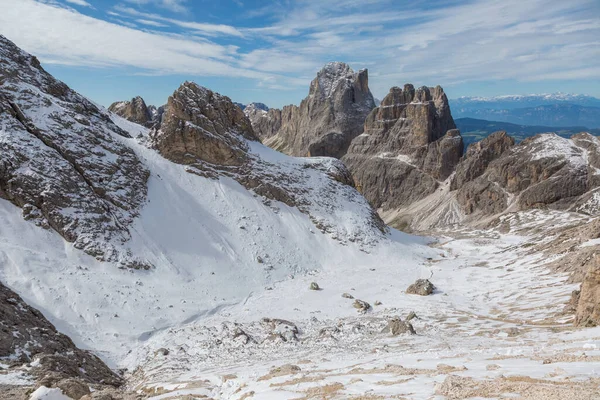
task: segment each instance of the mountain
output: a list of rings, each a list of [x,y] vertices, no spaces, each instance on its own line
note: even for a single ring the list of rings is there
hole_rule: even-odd
[[[600,129],[589,129],[585,127],[562,127],[534,126],[513,124],[505,122],[481,120],[470,118],[459,118],[454,120],[457,127],[461,132],[465,146],[467,146],[478,141],[482,140],[494,132],[499,131],[505,131],[518,142],[540,133],[547,133],[552,132],[562,137],[567,138],[579,132],[589,132],[596,136],[600,135]]]
[[[333,62],[324,66],[311,83],[308,97],[301,102],[300,106],[290,105],[281,109],[270,109],[264,114],[261,109],[247,113],[259,136],[266,145],[287,154],[297,156],[328,156],[339,158],[344,155],[352,139],[362,133],[362,128],[365,118],[376,105],[368,86],[368,70],[354,72],[346,63]]]
[[[419,252],[429,252],[420,241],[390,233],[364,198],[355,190],[350,174],[340,161],[329,158],[295,159],[260,145],[245,114],[226,97],[190,82],[183,83],[168,100],[162,120],[151,130],[99,107],[48,74],[36,59],[0,36],[0,140],[0,223],[3,227],[0,242],[0,281],[39,311],[80,348],[92,348],[107,364],[135,369],[141,360],[124,360],[141,342],[155,333],[214,312],[292,276],[304,281],[308,272],[318,271],[335,264],[360,271],[373,262],[390,256],[423,258]],[[5,382],[45,385],[58,392],[58,380],[34,375],[26,364],[5,365],[5,359],[24,360],[32,364],[41,363],[37,353],[15,346],[3,348],[1,391]],[[18,307],[8,307],[3,322],[21,319]],[[82,373],[76,366],[74,371],[66,370],[64,378],[79,380]],[[30,323],[40,328],[46,324],[41,315]],[[38,338],[36,346],[51,346]]]
[[[487,98],[479,97],[462,97],[450,101],[456,118],[469,118],[505,122],[523,125],[535,125],[561,127],[585,126],[591,128],[600,128],[600,100],[591,96],[556,93],[552,94],[520,96],[503,96]]]
[[[367,114],[364,133],[354,138],[342,160],[327,157],[293,158],[264,146],[247,115],[227,97],[192,82],[183,82],[167,99],[162,118],[151,125],[135,123],[92,103],[46,72],[37,60],[0,35],[0,333],[0,397],[34,400],[75,400],[309,398],[446,398],[503,397],[593,399],[600,396],[596,374],[589,371],[599,354],[595,348],[598,332],[599,319],[597,257],[600,246],[598,175],[600,142],[591,135],[580,134],[570,139],[544,134],[518,143],[501,131],[469,147],[465,154],[442,88],[392,88],[380,106]],[[359,191],[370,185],[369,196],[381,203],[380,212],[388,221],[430,234],[425,238],[388,228]],[[114,110],[136,110],[143,101],[135,100]],[[390,179],[398,170],[407,172],[408,178]],[[137,113],[126,111],[126,118],[137,119]]]
[[[600,99],[591,96],[583,95],[559,93],[554,94],[510,95],[490,97],[462,97],[455,99],[450,99],[450,104],[457,111],[457,116],[461,109],[468,109],[472,110],[483,109],[505,109],[507,110],[547,105],[564,104],[572,104],[589,107],[600,107]]]
[[[143,98],[138,96],[129,101],[120,101],[112,103],[109,107],[108,110],[115,113],[120,116],[138,124],[143,125],[147,127],[151,127],[160,122],[161,119],[164,112],[164,106],[158,107],[152,106],[147,106]]]
[[[357,186],[374,207],[384,209],[394,208],[417,201],[436,191],[440,181],[444,181],[450,175],[462,156],[463,148],[462,139],[451,116],[447,98],[442,88],[438,86],[434,88],[423,87],[416,89],[408,83],[403,89],[394,86],[378,107],[369,114],[365,123],[364,133],[353,140],[347,154],[341,159],[351,171]]]

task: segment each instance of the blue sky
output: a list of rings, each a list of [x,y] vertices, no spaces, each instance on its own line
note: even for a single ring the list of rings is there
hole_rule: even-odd
[[[185,80],[192,80],[241,102],[259,101],[273,107],[298,102],[307,95],[309,83],[321,66],[330,61],[345,61],[355,69],[369,68],[370,90],[381,99],[392,86],[410,82],[416,85],[442,85],[449,97],[562,92],[586,94],[600,97],[600,0],[590,0],[294,0],[0,0],[0,32],[21,47],[39,57],[46,69],[78,91],[104,105],[141,94],[149,104],[163,104],[171,93]]]

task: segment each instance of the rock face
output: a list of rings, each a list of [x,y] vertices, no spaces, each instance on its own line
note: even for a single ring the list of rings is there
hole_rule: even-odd
[[[169,97],[160,126],[153,134],[154,145],[163,156],[171,161],[183,164],[194,164],[200,161],[221,166],[238,166],[247,161],[246,154],[248,149],[245,140],[258,140],[255,136],[250,123],[241,109],[233,104],[230,99],[191,82],[185,82]]]
[[[158,122],[160,122],[160,120],[164,111],[164,107],[147,106],[143,98],[138,96],[129,101],[122,101],[113,103],[109,106],[108,110],[130,121],[150,128]]]
[[[345,154],[351,141],[362,132],[365,118],[376,105],[368,86],[368,70],[354,72],[346,63],[334,62],[324,66],[311,83],[308,97],[303,100],[299,107],[294,105],[287,106],[280,110],[272,109],[264,113],[248,114],[260,138],[270,147],[293,156],[328,156],[339,158]]]
[[[268,139],[276,134],[281,127],[282,121],[282,112],[278,109],[270,109],[261,103],[251,103],[244,108],[244,113],[249,119],[255,133],[261,141],[265,142]]]
[[[456,128],[450,112],[447,97],[441,87],[430,88],[422,87],[417,89],[408,84],[402,89],[394,86],[378,107],[369,114],[364,125],[364,133],[353,140],[347,153],[342,159],[351,171],[357,186],[374,207],[386,210],[408,205],[427,196],[436,190],[440,182],[448,178],[461,158],[463,150],[462,138]]]
[[[406,291],[407,294],[414,294],[423,296],[427,296],[433,293],[435,288],[433,284],[429,280],[425,279],[419,279],[409,286]]]
[[[515,140],[503,131],[499,131],[492,134],[484,139],[469,146],[462,161],[457,166],[455,175],[452,181],[451,188],[453,190],[459,189],[466,183],[475,179],[483,174],[491,162],[501,156],[507,150],[515,144]]]
[[[102,260],[119,261],[129,264],[136,263],[116,249],[130,238],[127,226],[137,214],[146,197],[149,173],[131,149],[121,142],[130,136],[112,122],[109,115],[53,77],[42,68],[36,58],[22,51],[4,37],[0,35],[0,196],[23,208],[23,216],[41,226],[54,229],[77,248]]]
[[[575,326],[592,327],[600,325],[600,255],[596,255],[590,263],[587,273],[583,281],[579,295],[579,299],[577,306],[575,320]]]
[[[176,163],[187,165],[188,172],[216,179],[220,176],[228,176],[266,199],[280,201],[309,215],[319,230],[331,233],[335,232],[335,223],[331,219],[331,211],[340,207],[339,199],[362,203],[362,207],[369,207],[369,226],[385,233],[385,226],[379,217],[357,193],[350,173],[341,161],[328,158],[314,158],[301,160],[277,157],[277,162],[267,162],[259,155],[251,151],[252,146],[261,147],[249,120],[239,107],[226,97],[190,82],[185,82],[169,98],[162,121],[150,133],[151,144],[166,158]]]
[[[50,380],[58,383],[69,378],[76,378],[81,381],[94,384],[121,385],[122,379],[114,373],[95,355],[77,348],[68,337],[56,331],[55,327],[37,310],[29,306],[15,293],[0,283],[0,338],[0,358],[11,366],[18,367],[26,363],[33,363],[34,367],[29,372],[40,380]]]
[[[600,178],[595,171],[600,167],[600,140],[587,133],[575,135],[570,139],[565,139],[553,134],[542,134],[526,140],[513,147],[508,139],[501,133],[490,136],[490,141],[483,146],[488,148],[487,159],[492,155],[497,157],[490,161],[482,174],[481,155],[487,151],[474,152],[466,157],[458,168],[456,178],[452,185],[458,188],[457,198],[463,212],[468,215],[473,214],[493,215],[508,210],[515,211],[546,207],[561,210],[568,210],[584,212],[591,211],[596,201],[593,191],[600,186]]]

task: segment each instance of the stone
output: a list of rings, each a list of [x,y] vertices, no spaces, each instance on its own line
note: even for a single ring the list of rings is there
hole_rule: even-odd
[[[456,167],[456,171],[451,184],[451,190],[459,189],[469,182],[483,174],[491,162],[498,158],[515,144],[515,140],[504,131],[499,131],[491,134],[484,139],[469,146],[463,158]]]
[[[138,214],[147,197],[147,183],[149,172],[130,147],[115,138],[130,136],[112,122],[109,114],[50,75],[33,58],[0,35],[0,125],[7,134],[0,145],[0,196],[23,209],[23,217],[41,226],[53,229],[75,247],[102,261],[122,261],[124,265],[136,261],[112,243],[126,243],[131,236],[127,227]]]
[[[371,307],[370,304],[364,301],[359,299],[355,299],[355,300],[353,303],[353,307],[357,309],[360,313],[366,313],[369,309],[370,311]]]
[[[425,279],[419,279],[409,286],[406,291],[407,294],[414,294],[418,295],[425,296],[432,294],[435,288],[435,287],[429,280]]]
[[[156,123],[157,123],[164,110],[160,110],[155,107],[148,107],[143,99],[139,95],[130,101],[121,101],[113,103],[109,106],[108,110],[130,121],[150,128]]]
[[[412,311],[407,315],[406,320],[407,321],[411,321],[413,319],[418,318],[415,312],[413,311]]]
[[[416,334],[413,326],[407,321],[402,321],[400,317],[395,317],[390,320],[387,325],[383,330],[382,333],[388,333],[392,335],[392,336],[396,336],[401,334],[408,333],[413,335]]]
[[[354,296],[350,295],[352,294],[347,293],[343,293],[342,296],[344,298],[350,299],[354,299]]]
[[[310,286],[310,290],[317,291],[321,290],[319,286],[316,282],[311,282]]]

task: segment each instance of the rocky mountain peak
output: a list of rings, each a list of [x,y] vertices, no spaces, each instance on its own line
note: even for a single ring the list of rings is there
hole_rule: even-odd
[[[153,120],[153,112],[146,104],[143,98],[138,95],[129,101],[121,101],[113,103],[108,107],[108,110],[115,113],[120,116],[133,122],[146,126],[151,125]]]
[[[333,62],[325,65],[310,84],[309,95],[301,102],[300,106],[286,106],[282,110],[270,109],[267,114],[253,110],[247,113],[255,129],[265,144],[284,153],[296,156],[328,156],[339,158],[345,154],[352,139],[362,132],[365,118],[376,105],[368,86],[368,70],[354,72],[347,63]]]
[[[463,148],[462,138],[453,121],[447,99],[442,88],[438,86],[433,88],[423,87],[416,89],[410,84],[406,84],[404,88],[392,87],[379,106],[372,111],[367,118],[364,127],[364,133],[353,140],[347,153],[342,159],[350,169],[359,188],[375,207],[386,209],[397,207],[403,204],[409,204],[432,193],[438,187],[439,183],[449,177],[462,156]]]
[[[258,110],[265,111],[265,112],[269,111],[269,107],[263,103],[252,102],[245,106],[243,109],[245,112],[247,116],[251,111]]]
[[[227,97],[214,92],[193,82],[186,81],[169,97],[160,126],[154,132],[152,136],[154,145],[164,157],[172,161],[185,164],[194,164],[200,161],[221,166],[242,165],[246,159],[247,145],[244,139],[251,140],[257,140],[250,122],[242,110]]]

